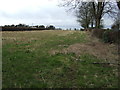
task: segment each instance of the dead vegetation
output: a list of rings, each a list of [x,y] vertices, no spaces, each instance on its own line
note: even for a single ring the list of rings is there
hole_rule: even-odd
[[[67,48],[65,48],[61,50],[52,50],[49,52],[52,56],[53,55],[60,53],[66,54],[71,53],[75,53],[77,57],[78,57],[83,54],[89,54],[94,56],[98,58],[98,59],[102,59],[109,63],[109,62],[112,63],[118,63],[118,49],[117,45],[113,44],[107,44],[100,41],[98,40],[100,39],[94,38],[89,35],[88,40],[89,38],[89,42],[85,43],[78,43],[71,45]],[[63,45],[58,45],[61,46]]]

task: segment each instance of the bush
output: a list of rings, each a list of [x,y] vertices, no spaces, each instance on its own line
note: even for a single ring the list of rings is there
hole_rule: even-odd
[[[118,43],[120,40],[120,31],[112,31],[110,32],[109,33],[109,37],[111,42]]]
[[[81,29],[81,31],[84,31],[84,29]]]
[[[55,30],[55,27],[52,25],[48,26],[45,28],[48,30]]]
[[[110,30],[107,30],[103,32],[103,35],[102,40],[106,43],[110,42],[111,41],[110,38]]]
[[[94,36],[101,39],[103,36],[103,34],[105,30],[103,29],[93,29],[92,32],[92,36]]]
[[[119,31],[107,30],[106,30],[103,35],[103,41],[106,43],[118,43],[119,40],[120,42],[119,34],[120,36],[120,32]]]
[[[120,31],[109,30],[101,29],[96,29],[92,30],[92,36],[94,36],[100,39],[101,39],[106,43],[118,43],[120,40]]]

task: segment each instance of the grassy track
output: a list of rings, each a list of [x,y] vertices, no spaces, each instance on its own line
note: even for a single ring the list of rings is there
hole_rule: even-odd
[[[3,88],[13,87],[16,88],[32,88],[36,87],[40,88],[44,87],[51,88],[57,88],[61,87],[74,88],[89,87],[87,88],[98,87],[118,87],[117,84],[118,84],[117,80],[117,66],[115,65],[99,64],[94,64],[94,62],[108,62],[103,58],[97,57],[96,53],[91,53],[86,50],[82,48],[77,49],[79,48],[73,45],[82,46],[87,45],[87,44],[92,42],[92,39],[87,36],[89,36],[86,32],[76,31],[54,31],[50,30],[52,31],[39,31],[9,32],[2,32],[2,55],[3,71],[2,69],[3,75]],[[109,56],[106,55],[106,58],[109,59]],[[94,49],[91,49],[92,50],[97,50],[98,48]],[[90,49],[91,48],[87,49],[90,51]],[[83,51],[84,52],[80,52],[78,51]],[[113,58],[115,57],[113,54]]]

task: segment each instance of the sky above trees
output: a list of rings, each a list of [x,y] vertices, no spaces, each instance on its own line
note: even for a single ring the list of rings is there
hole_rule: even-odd
[[[67,8],[63,7],[59,7],[60,0],[0,0],[1,3],[0,8],[0,25],[17,24],[22,23],[30,25],[54,25],[55,27],[66,28],[80,28],[80,25],[77,23],[76,18],[74,15],[74,13],[68,12],[66,12]],[[114,22],[109,18],[106,15],[105,20],[105,26],[108,27]]]

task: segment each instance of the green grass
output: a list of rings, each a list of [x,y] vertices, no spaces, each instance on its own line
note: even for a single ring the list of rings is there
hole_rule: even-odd
[[[70,53],[66,54],[58,53],[54,55],[50,55],[49,52],[52,48],[53,51],[55,49],[60,50],[64,48],[66,48],[73,44],[78,43],[86,43],[88,42],[87,35],[86,33],[78,31],[38,31],[34,32],[18,32],[20,33],[14,32],[3,32],[2,60],[3,66],[2,65],[3,78],[2,76],[3,82],[3,88],[12,88],[10,87],[19,88],[37,88],[35,87],[42,88],[63,88],[61,87],[68,88],[79,88],[84,87],[82,88],[103,87],[107,87],[111,88],[118,87],[117,84],[117,79],[118,81],[116,74],[114,74],[118,71],[114,71],[118,68],[110,66],[108,68],[107,66],[97,65],[93,64],[93,62],[100,62],[101,60],[92,55],[85,53],[87,54],[82,54],[81,56],[77,57],[74,53]],[[61,47],[58,45],[67,45],[65,46],[61,46]],[[65,33],[69,33],[65,35],[64,36]]]

